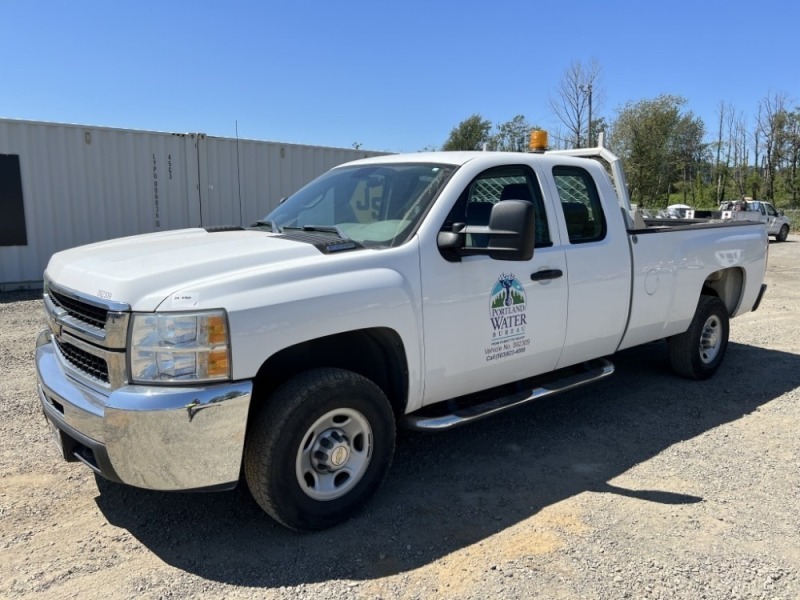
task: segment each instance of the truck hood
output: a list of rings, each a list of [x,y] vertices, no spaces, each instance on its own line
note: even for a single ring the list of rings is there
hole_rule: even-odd
[[[187,229],[117,239],[74,248],[54,254],[49,262],[46,273],[48,278],[57,284],[88,295],[129,304],[135,310],[154,310],[169,294],[197,281],[252,268],[264,268],[289,261],[322,257],[321,252],[312,245],[258,230],[241,230],[210,232],[203,229]]]

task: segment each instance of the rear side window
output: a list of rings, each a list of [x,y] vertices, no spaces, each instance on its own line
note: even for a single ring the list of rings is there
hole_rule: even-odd
[[[594,180],[588,172],[579,167],[558,166],[553,168],[553,174],[565,219],[570,243],[575,244],[597,241],[604,239],[606,234],[606,223],[599,196]]]

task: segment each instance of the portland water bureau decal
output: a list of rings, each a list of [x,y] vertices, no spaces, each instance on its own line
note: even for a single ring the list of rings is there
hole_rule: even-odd
[[[526,337],[527,323],[527,302],[526,293],[522,285],[513,273],[507,274],[503,273],[498,278],[491,289],[490,298],[490,311],[491,343],[485,350],[485,361],[490,362],[525,352],[530,343],[530,339]]]

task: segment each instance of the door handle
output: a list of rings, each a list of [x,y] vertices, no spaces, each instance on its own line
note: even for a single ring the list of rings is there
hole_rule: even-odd
[[[535,273],[531,274],[531,281],[539,281],[555,279],[559,278],[563,276],[562,270],[558,269],[549,269],[545,270],[542,270]]]

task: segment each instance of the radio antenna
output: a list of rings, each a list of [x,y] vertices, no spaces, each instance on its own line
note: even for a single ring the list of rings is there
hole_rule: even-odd
[[[241,198],[241,184],[240,161],[239,145],[238,122],[238,118],[235,122],[236,146],[237,168],[237,181],[238,195],[239,205],[240,221],[240,225],[243,225],[242,196]]]

